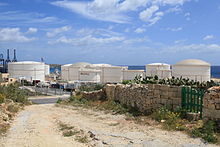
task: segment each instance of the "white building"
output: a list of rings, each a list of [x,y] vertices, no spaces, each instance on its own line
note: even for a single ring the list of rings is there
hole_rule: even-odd
[[[122,74],[123,80],[132,80],[137,76],[139,76],[144,77],[145,75],[145,71],[143,70],[126,70],[126,69],[122,71]]]
[[[163,63],[150,63],[152,64],[147,64],[146,67],[146,76],[153,76],[157,75],[160,79],[166,78],[170,78],[171,76],[171,69],[169,64]]]
[[[199,82],[206,81],[210,81],[211,73],[210,74],[210,69],[211,65],[207,62],[201,60],[193,59],[187,59],[189,60],[184,60],[179,62],[172,66],[172,74],[175,78],[176,77],[188,78],[195,81],[201,81]]]
[[[61,66],[61,76],[63,80],[70,81],[81,81],[88,82],[107,83],[117,83],[122,82],[122,70],[124,67],[117,66],[113,66],[109,64],[92,64],[84,62],[80,62],[78,63],[72,64],[68,64]]]
[[[11,78],[21,79],[25,79],[29,81],[37,80],[44,81],[45,81],[45,75],[48,74],[48,66],[44,65],[46,64],[41,62],[27,61],[24,61],[20,62],[10,62],[8,65],[8,72]]]

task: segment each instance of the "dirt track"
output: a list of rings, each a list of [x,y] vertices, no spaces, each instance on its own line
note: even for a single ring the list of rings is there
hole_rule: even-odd
[[[13,124],[8,133],[7,137],[0,139],[0,146],[7,147],[63,147],[98,146],[120,146],[155,147],[171,147],[175,146],[179,147],[199,147],[208,146],[210,147],[215,145],[207,145],[202,143],[200,139],[194,139],[190,138],[186,135],[180,132],[169,132],[156,128],[150,126],[146,126],[136,124],[131,121],[127,121],[124,116],[120,115],[116,115],[106,114],[103,112],[98,112],[90,110],[78,108],[63,108],[54,106],[54,104],[43,104],[39,105],[35,105],[27,106],[25,110],[21,111],[15,119]],[[75,140],[74,136],[70,137],[63,137],[58,127],[58,122],[65,123],[80,129],[88,135],[88,143],[80,143]],[[89,137],[89,134],[92,134],[92,138]]]

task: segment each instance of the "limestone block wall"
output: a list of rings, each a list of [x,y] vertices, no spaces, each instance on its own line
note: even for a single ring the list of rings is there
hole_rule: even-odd
[[[82,98],[89,100],[95,100],[93,101],[98,100],[104,100],[106,97],[105,91],[102,89],[100,90],[90,92],[86,92],[86,91],[81,92]]]
[[[209,89],[208,90],[205,94],[203,100],[203,117],[204,119],[208,119],[215,120],[220,122],[220,87],[213,87]]]
[[[164,85],[152,84],[136,84],[130,85],[116,84],[118,85],[111,84],[107,84],[104,89],[105,90],[106,98],[114,100],[126,105],[138,108],[141,112],[148,114],[152,112],[160,107],[165,106],[169,106],[173,108],[176,108],[181,106],[181,87]]]

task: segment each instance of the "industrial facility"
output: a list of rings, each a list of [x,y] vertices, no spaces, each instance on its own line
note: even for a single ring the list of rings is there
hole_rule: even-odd
[[[172,66],[172,76],[176,77],[189,78],[191,80],[202,82],[205,81],[210,81],[211,75],[210,70],[211,66],[210,63],[205,62],[205,61],[194,59],[187,59],[189,60],[184,60],[179,62]]]
[[[188,78],[191,80],[202,82],[205,81],[210,81],[211,74],[210,71],[211,65],[205,61],[193,59],[189,59],[189,60],[180,61],[174,65],[170,65],[165,63],[155,63],[147,64],[145,70],[146,68],[146,71],[142,70],[128,70],[128,67],[120,66],[115,66],[108,64],[93,64],[85,62],[80,62],[73,64],[68,64],[61,66],[61,79],[65,81],[81,82],[104,83],[119,83],[123,81],[124,80],[132,80],[137,76],[142,76],[140,77],[149,76],[153,76],[157,75],[160,79],[167,78],[171,78],[172,76],[177,77]]]
[[[144,76],[144,70],[128,70],[128,67],[119,66],[115,66],[108,64],[92,64],[84,62],[81,62],[73,64],[68,64],[61,66],[61,76],[62,80],[71,81],[81,81],[86,82],[105,83],[118,83],[123,81],[121,80],[131,80],[135,78],[135,76],[139,75]]]
[[[18,62],[16,56],[16,51],[14,48],[14,56],[12,60],[10,60],[10,51],[11,50],[7,49],[7,57],[5,60],[3,54],[0,54],[0,73],[6,73],[8,74],[8,78],[13,78],[19,80],[26,80],[30,82],[37,81],[45,81],[45,76],[49,75],[50,73],[50,66],[45,64],[46,63],[40,62],[28,61],[24,61]]]
[[[133,80],[137,76],[145,77],[146,76],[153,76],[157,75],[159,79],[167,78],[171,78],[172,76],[177,77],[188,78],[191,80],[202,82],[205,81],[210,81],[211,75],[210,71],[211,65],[205,61],[194,59],[187,59],[189,60],[184,60],[177,63],[173,65],[171,65],[164,63],[153,63],[145,65],[145,70],[129,70],[127,66],[115,66],[108,64],[93,64],[85,62],[80,62],[72,64],[66,64],[61,66],[61,81],[72,82],[99,83],[119,83],[125,80]],[[42,62],[26,61],[22,61],[18,62],[16,56],[16,51],[14,48],[14,56],[12,60],[10,60],[10,53],[8,48],[7,53],[7,57],[5,60],[3,54],[0,54],[0,73],[7,73],[9,78],[13,78],[19,80],[26,80],[30,82],[39,82],[50,81],[48,77],[51,77],[50,72],[50,66],[44,63],[42,58]],[[56,77],[55,79],[53,75],[52,81],[56,81]]]
[[[146,67],[146,76],[153,76],[157,75],[160,79],[166,78],[170,78],[171,76],[171,65],[164,63],[150,63],[152,64],[147,64]]]

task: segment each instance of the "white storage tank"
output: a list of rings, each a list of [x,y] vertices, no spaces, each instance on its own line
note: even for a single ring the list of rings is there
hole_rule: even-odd
[[[15,78],[18,79],[23,78],[29,81],[37,80],[44,81],[45,81],[45,64],[41,62],[28,61],[24,61],[22,62],[12,62],[8,64],[8,72],[11,78]]]
[[[172,66],[172,76],[176,77],[189,78],[191,80],[202,82],[205,81],[210,81],[211,74],[210,71],[211,66],[208,62],[196,59],[187,59],[189,60],[184,60],[179,62]]]
[[[163,63],[153,63],[146,65],[146,76],[153,76],[157,75],[160,79],[166,78],[170,78],[171,76],[171,69],[169,64]]]
[[[62,65],[61,68],[61,79],[64,80],[69,81],[69,66],[73,65],[71,64],[64,64],[66,65]]]
[[[100,82],[101,72],[100,70],[92,69],[80,69],[79,74],[79,81],[87,82],[98,83]]]
[[[45,75],[49,75],[50,73],[50,65],[45,64]]]
[[[123,80],[134,80],[135,77],[138,76],[144,77],[145,75],[145,74],[144,70],[126,70],[126,69],[122,71],[122,74]]]
[[[108,67],[104,66],[105,67],[101,67],[101,82],[104,83],[118,83],[122,82],[122,69],[123,67],[116,66],[112,66]]]

